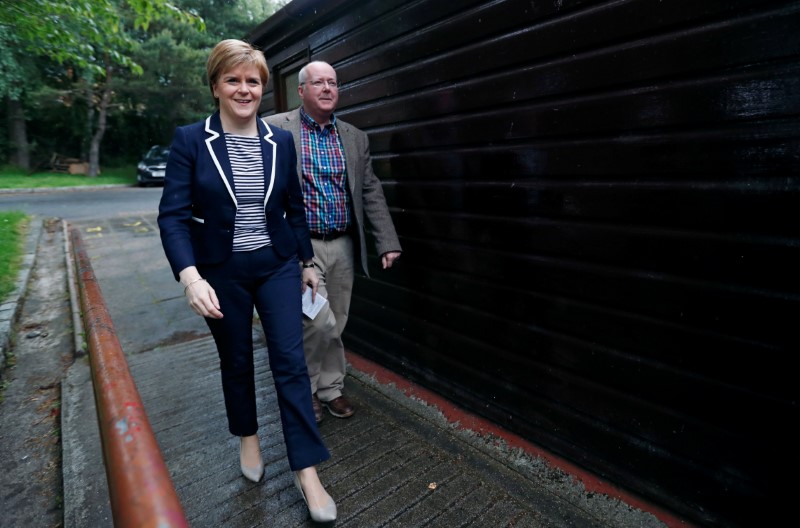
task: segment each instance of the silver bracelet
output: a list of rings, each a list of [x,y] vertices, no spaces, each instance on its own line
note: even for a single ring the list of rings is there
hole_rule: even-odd
[[[203,281],[207,280],[201,277],[190,282],[185,286],[184,290],[184,294],[186,294],[188,287],[197,282],[202,281]]]

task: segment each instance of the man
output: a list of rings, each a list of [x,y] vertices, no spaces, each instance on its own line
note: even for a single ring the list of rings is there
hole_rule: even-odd
[[[335,70],[326,62],[314,61],[303,67],[298,76],[301,107],[293,111],[264,118],[267,123],[292,131],[298,156],[298,167],[314,253],[314,264],[318,269],[320,279],[318,293],[328,299],[328,303],[314,319],[304,318],[304,348],[313,393],[312,400],[317,422],[322,420],[322,405],[335,417],[344,418],[352,416],[356,410],[343,394],[346,363],[341,336],[347,321],[356,265],[368,276],[365,234],[365,216],[375,240],[383,269],[389,269],[401,254],[401,247],[385,199],[380,182],[373,172],[367,134],[351,125],[335,118],[334,111],[338,102],[339,87]]]

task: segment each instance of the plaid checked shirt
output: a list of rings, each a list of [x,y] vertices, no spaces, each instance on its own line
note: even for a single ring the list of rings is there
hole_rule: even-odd
[[[335,115],[331,119],[331,123],[322,128],[301,108],[301,162],[304,200],[307,220],[310,231],[325,234],[334,231],[344,231],[350,226],[350,200],[346,185],[346,170],[343,146],[336,128]]]

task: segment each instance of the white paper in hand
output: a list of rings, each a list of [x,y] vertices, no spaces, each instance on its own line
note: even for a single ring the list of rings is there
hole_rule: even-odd
[[[314,301],[312,304],[312,289],[308,286],[302,296],[302,307],[303,313],[311,319],[314,319],[319,312],[325,305],[327,303],[327,299],[323,297],[320,293],[316,293]]]

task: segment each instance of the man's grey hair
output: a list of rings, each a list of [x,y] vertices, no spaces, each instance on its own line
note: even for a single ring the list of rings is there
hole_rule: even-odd
[[[317,64],[323,64],[329,66],[329,64],[323,61],[312,61],[307,64],[300,69],[298,73],[298,85],[302,85],[308,80],[307,73],[307,68],[312,65]]]

